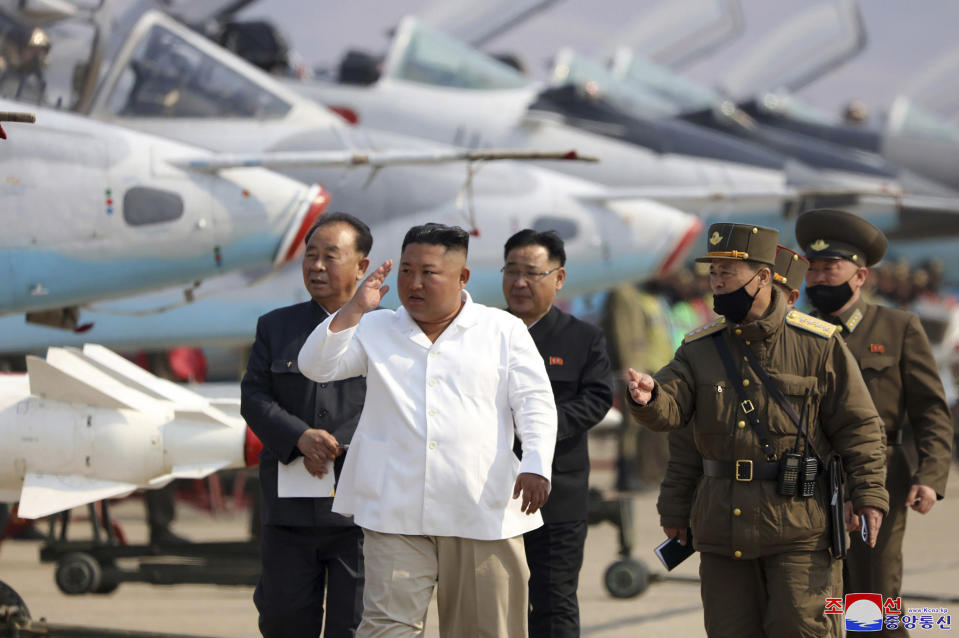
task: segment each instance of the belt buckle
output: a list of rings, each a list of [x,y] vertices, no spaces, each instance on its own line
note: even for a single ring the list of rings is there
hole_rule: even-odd
[[[743,460],[741,459],[736,461],[736,473],[735,477],[737,482],[751,482],[753,479],[753,460]]]
[[[741,402],[741,407],[745,414],[749,414],[755,410],[755,408],[750,399],[748,399]]]

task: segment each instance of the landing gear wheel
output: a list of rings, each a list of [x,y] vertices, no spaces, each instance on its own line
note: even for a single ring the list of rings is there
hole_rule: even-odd
[[[95,594],[109,594],[115,591],[120,586],[120,581],[117,576],[116,569],[116,561],[110,557],[100,562],[101,574],[98,587],[92,592]]]
[[[18,593],[8,585],[0,580],[0,608],[5,607],[11,607],[15,606],[19,608],[19,617],[24,620],[30,620],[30,613],[25,603]]]
[[[606,570],[604,581],[606,588],[612,597],[624,599],[633,598],[641,594],[649,587],[649,574],[646,568],[642,563],[629,558],[613,562]]]
[[[77,595],[96,592],[101,586],[102,569],[100,565],[94,557],[84,552],[72,552],[59,559],[55,575],[56,584],[63,593],[70,595]]]

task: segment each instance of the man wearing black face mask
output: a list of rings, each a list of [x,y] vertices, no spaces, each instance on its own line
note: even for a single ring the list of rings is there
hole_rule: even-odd
[[[787,308],[785,294],[772,285],[778,232],[748,224],[713,224],[707,234],[707,254],[697,261],[709,262],[715,310],[725,317],[687,334],[671,362],[652,377],[629,369],[628,405],[637,422],[656,431],[671,430],[686,436],[682,459],[670,459],[658,506],[665,534],[686,543],[688,526],[699,553],[705,626],[709,637],[816,636],[839,635],[839,617],[824,614],[824,599],[840,595],[841,564],[830,555],[826,511],[829,492],[815,465],[810,465],[811,492],[801,497],[780,474],[796,448],[807,449],[804,456],[826,458],[838,452],[848,476],[849,492],[856,511],[869,519],[873,542],[888,504],[884,480],[884,454],[878,417],[856,363],[831,324]],[[790,412],[802,414],[806,437],[801,432]]]
[[[917,317],[911,313],[867,303],[860,294],[870,267],[883,258],[887,244],[885,236],[869,222],[845,211],[817,210],[800,215],[796,225],[796,237],[812,264],[806,277],[806,292],[818,315],[836,324],[859,365],[886,432],[887,446],[887,487],[890,497],[890,512],[884,521],[874,551],[867,548],[854,533],[844,570],[845,592],[876,592],[895,599],[899,596],[902,577],[902,546],[908,507],[925,515],[943,495],[950,467],[952,432],[950,414],[929,343]],[[918,454],[918,468],[912,469],[902,445],[902,429],[908,424],[912,429]],[[860,521],[847,508],[847,525],[855,531]],[[906,635],[906,630],[882,630],[889,635]]]

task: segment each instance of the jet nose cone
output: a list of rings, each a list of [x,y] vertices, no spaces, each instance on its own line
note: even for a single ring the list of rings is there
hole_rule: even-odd
[[[618,223],[613,228],[607,227],[607,242],[613,255],[619,254],[618,261],[631,264],[638,272],[644,270],[656,276],[666,274],[680,262],[701,233],[702,224],[699,218],[675,208],[652,200],[631,198],[607,201],[607,207],[616,213]]]

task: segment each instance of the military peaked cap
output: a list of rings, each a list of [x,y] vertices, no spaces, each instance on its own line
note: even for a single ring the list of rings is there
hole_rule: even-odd
[[[709,262],[715,259],[724,259],[761,262],[772,267],[775,263],[778,234],[778,230],[747,224],[723,223],[711,224],[707,233],[707,252],[705,257],[696,258],[696,262]]]
[[[783,285],[792,290],[799,290],[809,268],[809,262],[806,258],[792,250],[782,245],[778,245],[773,276],[774,281]]]
[[[839,210],[819,209],[806,212],[797,219],[795,230],[796,238],[809,260],[821,258],[832,259],[840,258],[847,259],[861,266],[871,266],[880,261],[886,252],[887,240],[883,233],[867,220],[854,214]]]

